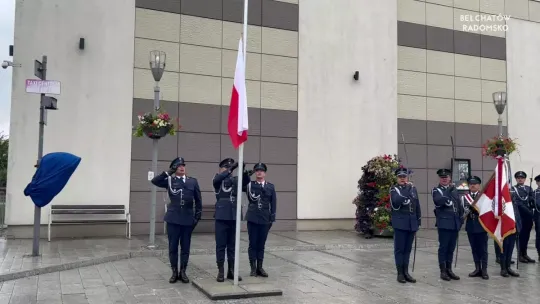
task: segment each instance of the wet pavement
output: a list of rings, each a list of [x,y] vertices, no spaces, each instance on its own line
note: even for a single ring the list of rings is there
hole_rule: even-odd
[[[540,298],[540,263],[520,265],[520,278],[503,278],[498,274],[499,269],[493,258],[493,248],[490,241],[489,280],[466,277],[473,267],[472,258],[466,235],[461,234],[458,261],[455,271],[462,279],[458,281],[445,282],[440,280],[437,262],[436,231],[423,231],[419,234],[415,270],[412,275],[419,281],[415,284],[397,284],[393,257],[392,240],[379,238],[367,240],[350,231],[322,231],[318,232],[282,232],[270,235],[265,261],[265,268],[271,277],[265,279],[283,291],[283,296],[218,302],[221,303],[272,304],[317,303],[317,299],[325,303],[505,303],[537,303]],[[190,284],[169,284],[170,270],[164,254],[153,256],[144,249],[145,239],[123,240],[96,240],[63,240],[42,244],[43,254],[41,264],[24,261],[24,255],[31,247],[24,241],[5,240],[2,265],[7,265],[11,261],[12,272],[17,272],[13,266],[41,268],[52,260],[46,254],[63,257],[70,257],[65,253],[81,253],[78,257],[92,259],[91,255],[106,256],[106,253],[135,253],[134,257],[62,271],[57,271],[0,282],[0,303],[65,303],[192,303],[196,304],[213,303]],[[195,250],[190,259],[188,274],[191,278],[213,278],[216,274],[215,257],[212,253],[214,245],[212,235],[195,235],[193,241]],[[241,253],[240,273],[244,276],[248,275],[247,253]],[[529,256],[538,258],[531,242]],[[244,249],[248,245],[244,240],[241,245]]]

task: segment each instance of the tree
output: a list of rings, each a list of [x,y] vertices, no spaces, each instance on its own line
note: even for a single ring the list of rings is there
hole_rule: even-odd
[[[7,173],[8,159],[9,137],[2,133],[0,133],[0,188],[2,187],[6,187],[7,181]]]

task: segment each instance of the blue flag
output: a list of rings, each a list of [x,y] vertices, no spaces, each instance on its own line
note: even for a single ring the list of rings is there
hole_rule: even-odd
[[[78,166],[81,160],[81,158],[69,153],[61,152],[57,152],[53,153],[49,153],[43,157],[31,181],[24,190],[24,196],[30,196],[35,205],[39,207],[43,207],[49,204],[63,189]]]

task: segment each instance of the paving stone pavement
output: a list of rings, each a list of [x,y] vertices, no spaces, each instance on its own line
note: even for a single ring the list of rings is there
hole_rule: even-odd
[[[501,303],[517,302],[521,304],[538,303],[540,296],[540,264],[520,265],[521,278],[503,278],[498,275],[498,266],[492,261],[494,247],[490,246],[489,280],[466,277],[473,267],[471,254],[465,234],[461,237],[458,263],[455,272],[463,278],[459,281],[443,282],[438,279],[437,247],[424,246],[418,249],[414,275],[419,282],[415,284],[400,284],[396,281],[391,240],[385,239],[366,240],[350,232],[337,231],[333,232],[287,232],[273,235],[268,246],[291,246],[291,251],[284,247],[266,253],[265,268],[270,275],[267,280],[283,291],[283,296],[218,302],[234,304],[266,304],[329,303],[335,304],[356,303]],[[190,284],[169,284],[170,271],[166,257],[138,257],[75,269],[38,275],[0,283],[0,304],[13,304],[56,303],[60,304],[157,303],[203,304],[212,303]],[[214,277],[216,273],[215,258],[214,254],[197,254],[191,256],[188,274],[192,279]],[[419,242],[436,245],[436,231],[424,231],[419,234]],[[315,249],[295,250],[294,245],[318,244],[334,245],[335,249],[323,250]],[[240,275],[246,276],[248,272],[247,254],[241,253]],[[351,244],[359,245],[351,250]],[[121,248],[117,244],[110,248]]]

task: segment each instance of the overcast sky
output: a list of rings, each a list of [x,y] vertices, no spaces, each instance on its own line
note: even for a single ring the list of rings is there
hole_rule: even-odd
[[[13,60],[9,55],[9,45],[13,45],[14,24],[15,4],[15,0],[0,0],[0,61],[9,60]],[[12,66],[7,69],[0,69],[0,133],[9,134],[10,106],[11,102],[12,72]]]

